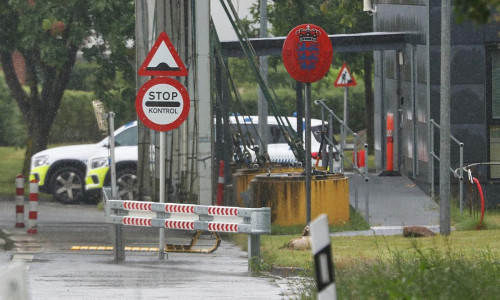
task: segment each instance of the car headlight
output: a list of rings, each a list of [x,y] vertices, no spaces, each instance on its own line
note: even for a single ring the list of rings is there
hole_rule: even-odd
[[[99,158],[96,158],[91,160],[91,169],[94,169],[102,167],[108,165],[108,162],[109,158],[107,157],[103,157]]]
[[[37,167],[43,166],[41,165],[46,165],[48,161],[49,156],[38,156],[40,157],[35,157],[34,161],[34,165],[35,169]]]

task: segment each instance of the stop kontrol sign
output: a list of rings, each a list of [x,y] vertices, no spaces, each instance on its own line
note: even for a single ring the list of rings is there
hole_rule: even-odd
[[[168,131],[179,127],[186,119],[188,115],[190,107],[190,101],[189,96],[184,86],[177,81],[173,79],[165,77],[157,77],[146,82],[139,90],[136,99],[136,111],[139,119],[148,127],[157,131]]]

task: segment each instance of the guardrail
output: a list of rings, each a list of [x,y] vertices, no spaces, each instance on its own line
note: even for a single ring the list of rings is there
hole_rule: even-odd
[[[248,234],[248,250],[249,268],[251,260],[260,259],[260,235],[271,233],[271,211],[269,207],[261,208],[247,208],[220,206],[211,206],[188,204],[164,203],[122,200],[111,200],[111,188],[104,188],[105,202],[106,222],[118,225],[164,228],[168,229],[233,233],[239,233]],[[121,233],[114,235],[114,253],[115,261],[125,260],[125,250]],[[145,212],[157,214],[152,216],[144,216]],[[173,219],[172,215],[180,217],[185,219]],[[133,213],[142,213],[143,215],[130,215]]]
[[[460,213],[464,212],[463,211],[463,197],[464,199],[463,191],[463,187],[464,177],[463,173],[464,169],[464,162],[463,155],[464,143],[460,141],[450,134],[450,140],[456,143],[459,147],[459,163],[458,174],[450,165],[450,171],[453,175],[459,179],[459,203]],[[433,120],[435,119],[431,119],[431,129],[430,144],[430,153],[432,157],[430,161],[431,165],[431,170],[430,174],[431,178],[431,198],[435,198],[435,179],[434,172],[435,164],[434,159],[440,162],[440,157],[435,154],[434,149],[434,127],[441,129],[440,125]]]
[[[314,103],[321,106],[322,121],[325,122],[324,114],[326,110],[329,119],[328,121],[329,131],[330,136],[325,138],[329,148],[329,152],[332,153],[334,148],[341,158],[341,172],[344,172],[344,162],[346,162],[352,166],[354,172],[353,177],[353,181],[355,197],[355,205],[354,209],[358,212],[358,187],[356,181],[356,175],[358,175],[364,179],[365,183],[365,219],[369,224],[369,198],[368,183],[369,179],[368,172],[369,174],[368,163],[368,144],[363,140],[344,123],[326,104],[324,100],[315,100]],[[351,133],[354,138],[353,151],[353,163],[345,156],[345,138],[347,133]],[[340,125],[342,140],[340,144],[340,149],[333,141],[333,119],[335,119]],[[363,171],[358,165],[358,159],[357,152],[358,154],[357,144],[361,142],[364,144],[364,154],[365,166]],[[333,154],[328,157],[330,158],[329,166],[333,166]]]

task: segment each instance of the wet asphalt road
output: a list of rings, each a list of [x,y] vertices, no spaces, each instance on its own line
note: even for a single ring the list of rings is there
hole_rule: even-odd
[[[6,251],[0,250],[0,272],[13,263],[19,261],[25,264],[27,271],[27,280],[31,299],[289,299],[293,291],[298,289],[297,282],[266,274],[255,275],[248,271],[247,253],[223,239],[220,247],[213,254],[169,253],[165,260],[159,260],[158,252],[147,252],[127,251],[124,262],[114,263],[112,251],[71,251],[71,246],[111,246],[110,225],[104,223],[104,213],[92,205],[63,205],[44,198],[40,199],[38,234],[26,234],[26,229],[15,229],[15,207],[14,198],[4,197],[0,199],[0,229],[8,238],[16,243],[16,248]],[[130,227],[124,230],[125,246],[148,247],[158,247],[158,229]],[[167,243],[187,244],[190,240],[190,235],[183,231],[168,231],[166,235]],[[200,237],[199,248],[209,248],[215,243],[209,235]]]

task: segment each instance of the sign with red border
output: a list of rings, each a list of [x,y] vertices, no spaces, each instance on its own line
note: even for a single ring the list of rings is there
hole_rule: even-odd
[[[309,83],[317,81],[325,76],[331,64],[333,56],[333,49],[332,44],[326,32],[320,27],[313,24],[302,24],[292,29],[285,39],[282,51],[283,60],[285,67],[290,75],[297,81],[305,83]]]
[[[334,83],[335,88],[336,87],[345,87],[356,86],[357,84],[355,78],[352,76],[346,63],[344,63]]]
[[[172,43],[165,32],[161,32],[158,38],[142,64],[138,71],[138,75],[143,76],[187,76],[188,72],[180,57],[174,47]]]
[[[148,128],[158,131],[167,131],[172,130],[180,126],[187,119],[190,108],[190,101],[188,93],[184,86],[174,79],[166,77],[157,77],[146,82],[139,90],[137,95],[135,104],[138,117]]]

